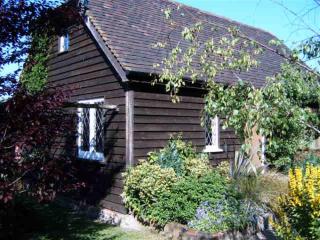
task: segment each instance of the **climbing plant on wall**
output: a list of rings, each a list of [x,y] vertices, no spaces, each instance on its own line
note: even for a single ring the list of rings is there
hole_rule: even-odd
[[[47,62],[49,57],[49,53],[50,45],[52,42],[52,36],[51,38],[45,33],[40,34],[36,32],[32,34],[32,40],[31,53],[28,57],[24,68],[20,78],[21,85],[31,94],[43,90],[46,84],[48,75]]]

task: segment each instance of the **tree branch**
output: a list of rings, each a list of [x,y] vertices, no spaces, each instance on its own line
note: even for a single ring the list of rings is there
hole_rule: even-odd
[[[309,128],[310,128],[319,134],[320,134],[320,130],[310,124],[306,123],[302,121],[303,125],[304,124]]]
[[[291,61],[293,60],[291,56],[285,54],[278,51],[279,50],[273,49],[273,48],[250,37],[240,32],[239,31],[238,35],[240,38],[245,40],[250,41],[256,44],[262,48],[264,49],[272,52],[287,60]],[[186,8],[183,8],[183,9],[190,17],[196,21],[206,22],[206,23],[215,27],[218,28],[228,31],[230,29],[229,28],[219,24],[211,22],[205,19],[201,19],[195,16]],[[296,64],[307,71],[310,72],[314,73],[316,76],[320,78],[320,73],[316,72],[312,69],[302,62],[298,61],[295,61],[294,64]],[[177,7],[181,4],[178,3],[172,3]],[[316,32],[317,36],[318,35],[320,34]]]
[[[308,29],[314,33],[318,35],[319,33],[319,32],[315,30],[306,23],[302,17],[298,15],[298,14],[287,7],[282,3],[278,1],[274,0],[269,0],[272,2],[280,6],[290,13],[298,19],[299,19],[304,26]]]

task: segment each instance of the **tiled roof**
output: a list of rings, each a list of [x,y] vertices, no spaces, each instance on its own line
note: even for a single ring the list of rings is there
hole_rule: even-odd
[[[154,68],[155,63],[160,63],[167,55],[170,49],[156,49],[152,46],[157,42],[167,40],[169,35],[169,41],[174,47],[181,38],[181,28],[174,27],[165,20],[162,10],[170,7],[174,7],[178,4],[167,0],[89,0],[86,14],[88,15],[90,20],[124,70],[128,72],[155,73],[161,72],[160,68]],[[178,14],[172,18],[181,26],[189,26],[195,23],[200,19],[227,27],[232,26],[236,26],[244,33],[260,42],[268,44],[269,40],[276,38],[273,35],[265,31],[209,13],[204,12],[197,9],[182,5]],[[263,86],[266,76],[271,76],[277,73],[283,60],[279,55],[266,50],[259,58],[260,63],[259,67],[240,74],[242,80],[251,81],[258,87]],[[212,27],[206,26],[201,37],[205,39],[212,36],[218,39],[225,33],[225,30],[212,31]],[[219,76],[218,81],[227,83],[231,83],[237,80],[233,74],[227,72]],[[184,12],[192,14],[196,19],[187,16]]]

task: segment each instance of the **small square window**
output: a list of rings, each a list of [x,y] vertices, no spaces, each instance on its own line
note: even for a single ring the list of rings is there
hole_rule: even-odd
[[[67,32],[66,34],[59,37],[59,42],[58,47],[59,45],[59,51],[60,53],[68,51],[70,43],[69,35]]]
[[[214,118],[207,116],[206,115],[205,122],[205,147],[204,152],[223,152],[223,151],[220,147],[220,121],[218,116],[214,117]]]
[[[104,160],[104,112],[102,108],[93,108],[87,107],[85,108],[78,108],[78,139],[77,143],[78,147],[78,158],[85,159],[101,161]],[[79,103],[88,104],[100,104],[104,103],[104,99],[94,99],[92,100],[79,101]]]

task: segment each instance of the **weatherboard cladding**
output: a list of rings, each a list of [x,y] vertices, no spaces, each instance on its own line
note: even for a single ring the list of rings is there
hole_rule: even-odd
[[[158,89],[157,92],[147,91],[138,87],[135,87],[134,114],[134,151],[135,159],[145,159],[150,151],[158,150],[165,146],[168,140],[173,133],[177,134],[182,133],[185,140],[191,141],[200,153],[204,149],[205,141],[205,133],[200,120],[203,107],[203,98],[193,91],[186,90],[181,98],[181,102],[177,104],[172,103],[169,95]],[[234,152],[240,148],[240,141],[236,136],[232,129],[221,129],[220,136],[220,144],[224,151],[220,153],[210,153],[211,164],[215,165],[222,161],[231,161],[234,157]]]
[[[163,10],[167,8],[174,8],[178,4],[167,0],[89,0],[86,13],[93,25],[97,30],[109,48],[125,71],[148,73],[161,73],[161,67],[155,69],[154,64],[160,64],[170,51],[170,47],[163,49],[156,49],[152,47],[156,42],[169,40],[170,44],[167,46],[176,46],[177,42],[181,40],[181,31],[184,26],[190,26],[200,21],[204,21],[204,30],[200,36],[203,41],[211,37],[218,40],[227,32],[224,29],[212,30],[212,25],[205,22],[208,22],[225,27],[235,26],[248,36],[258,41],[267,45],[270,40],[275,38],[272,34],[225,18],[201,11],[197,9],[182,5],[180,10],[172,17],[179,27],[174,27],[165,20]],[[252,82],[255,86],[259,87],[264,84],[266,76],[271,76],[277,73],[283,59],[274,52],[266,51],[258,58],[261,64],[256,68],[244,73],[239,74],[243,80]],[[232,74],[227,72],[217,77],[217,81],[225,83],[233,83],[238,79]],[[182,41],[182,46],[188,43]]]
[[[113,104],[119,106],[119,111],[115,114],[109,110],[105,117],[106,120],[105,125],[106,130],[105,135],[105,140],[106,158],[104,164],[97,163],[90,161],[77,161],[77,167],[79,171],[80,178],[85,181],[87,185],[85,189],[82,189],[79,198],[82,202],[86,202],[94,205],[99,204],[103,207],[120,212],[126,212],[120,195],[123,188],[122,173],[126,166],[125,148],[126,150],[125,139],[126,126],[125,117],[126,112],[125,101],[125,91],[122,85],[121,80],[94,40],[83,25],[70,27],[70,47],[68,51],[63,53],[58,53],[58,39],[53,47],[48,65],[49,75],[48,81],[51,86],[60,87],[64,87],[71,90],[71,101],[74,102],[80,100],[100,98],[104,98],[108,104]],[[76,139],[74,135],[68,142],[63,143],[65,148],[75,148],[70,152],[76,155]]]

